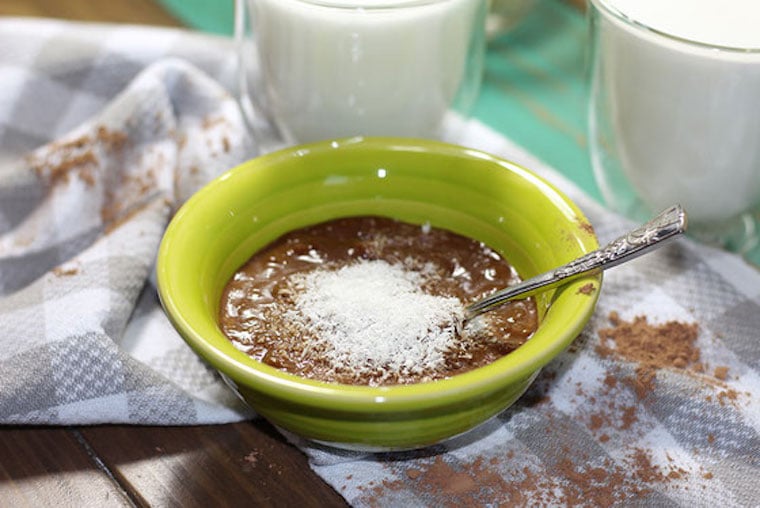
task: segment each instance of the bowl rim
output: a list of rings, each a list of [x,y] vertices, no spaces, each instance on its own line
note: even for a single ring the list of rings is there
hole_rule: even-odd
[[[562,214],[579,234],[585,233],[579,246],[587,252],[599,247],[595,234],[580,226],[589,222],[576,204],[547,180],[518,164],[478,149],[425,139],[378,137],[354,137],[292,146],[247,160],[227,171],[203,187],[182,205],[170,222],[161,241],[156,266],[159,298],[167,316],[186,343],[236,387],[253,389],[262,394],[321,409],[388,412],[404,409],[422,410],[447,404],[455,404],[463,399],[481,396],[533,375],[570,344],[583,329],[593,313],[601,289],[602,273],[577,279],[555,290],[549,312],[560,302],[569,301],[576,295],[577,308],[561,333],[542,351],[530,346],[532,339],[518,349],[488,365],[446,379],[407,385],[371,386],[330,383],[302,378],[254,360],[231,346],[236,353],[229,354],[213,345],[189,323],[171,289],[167,267],[171,257],[171,238],[181,233],[184,222],[192,218],[194,206],[239,172],[257,170],[290,158],[297,153],[299,157],[327,151],[364,149],[425,152],[432,150],[441,155],[477,159],[505,168],[533,185],[553,203],[558,205]],[[580,296],[580,288],[589,283],[595,284],[595,291]]]

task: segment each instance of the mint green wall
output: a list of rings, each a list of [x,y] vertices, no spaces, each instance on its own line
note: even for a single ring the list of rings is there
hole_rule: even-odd
[[[542,0],[514,31],[492,41],[487,54],[484,81],[474,114],[478,119],[515,141],[571,179],[597,200],[601,198],[593,177],[588,154],[586,111],[587,103],[587,26],[585,16],[577,10],[557,0]]]
[[[234,15],[234,0],[159,0],[167,10],[188,26],[208,32],[224,35],[232,35]]]

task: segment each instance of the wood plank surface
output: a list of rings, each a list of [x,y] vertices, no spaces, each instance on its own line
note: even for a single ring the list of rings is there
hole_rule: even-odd
[[[289,444],[268,424],[262,420],[227,425],[187,427],[149,427],[99,426],[81,429],[83,437],[138,506],[200,507],[245,505],[257,506],[346,507],[345,500],[310,470],[305,455]]]
[[[341,496],[311,471],[305,456],[262,420],[234,424],[187,427],[154,427],[111,425],[74,428],[3,428],[0,432],[0,507],[120,507],[127,506],[152,507],[267,506],[334,507],[346,508],[347,504]]]
[[[114,507],[133,506],[124,491],[104,472],[82,444],[74,431],[64,428],[5,428],[0,433],[0,507],[39,507],[44,506],[85,507]]]
[[[183,25],[165,9],[160,3],[153,0],[1,0],[0,5],[0,15],[48,17],[74,20],[121,23],[130,23],[178,27]]]

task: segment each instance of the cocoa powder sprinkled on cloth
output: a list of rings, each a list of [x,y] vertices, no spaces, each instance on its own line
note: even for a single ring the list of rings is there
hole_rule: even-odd
[[[32,155],[28,159],[31,169],[42,179],[48,181],[51,186],[69,182],[72,176],[77,177],[90,187],[95,185],[95,174],[100,164],[97,153],[100,149],[111,156],[114,152],[122,149],[127,139],[127,135],[123,132],[109,129],[101,125],[96,130],[94,136],[87,134],[69,140],[53,142],[46,149],[43,155]]]
[[[410,468],[411,469],[407,469],[406,473],[408,478],[412,480],[416,480],[422,474],[418,469]]]
[[[45,179],[52,185],[69,182],[72,175],[76,175],[88,185],[93,186],[94,180],[90,170],[99,163],[91,149],[83,150],[80,145],[85,138],[89,140],[89,136],[70,143],[62,143],[58,149],[57,157],[50,157],[42,160],[30,159],[31,167],[40,178]]]
[[[645,496],[664,486],[688,476],[689,472],[676,464],[661,466],[654,463],[651,450],[640,447],[631,447],[618,463],[608,458],[597,464],[589,464],[588,458],[562,457],[547,471],[513,464],[514,453],[486,460],[482,457],[454,462],[450,462],[439,455],[410,466],[388,463],[387,467],[398,470],[395,480],[386,480],[359,488],[363,503],[369,506],[382,506],[384,497],[390,492],[402,492],[410,487],[420,492],[434,494],[438,506],[457,508],[464,506],[565,506],[574,507],[587,506],[610,507]],[[701,477],[708,479],[709,472]]]
[[[642,437],[649,430],[647,418],[638,412],[647,405],[648,390],[658,369],[671,369],[721,388],[713,397],[716,403],[729,404],[740,394],[724,386],[719,378],[727,376],[727,368],[712,369],[713,377],[707,376],[697,344],[699,330],[696,324],[673,321],[652,325],[644,315],[627,322],[614,312],[609,317],[611,326],[600,330],[598,352],[605,358],[628,360],[636,365],[634,378],[627,377],[623,368],[614,364],[603,372],[596,392],[587,390],[585,385],[575,382],[572,392],[577,399],[583,399],[590,410],[582,419],[601,447],[614,446],[619,452],[614,460],[610,457],[593,460],[586,452],[565,448],[555,454],[556,462],[548,461],[546,469],[515,465],[515,451],[494,457],[451,461],[438,455],[404,468],[403,463],[387,463],[397,479],[361,489],[362,501],[371,506],[374,499],[383,499],[390,492],[412,489],[425,493],[429,492],[440,506],[506,505],[615,506],[666,491],[688,490],[694,481],[712,481],[713,473],[701,467],[693,468],[668,454],[664,457],[638,440],[614,444],[622,435]],[[540,375],[521,403],[540,412],[549,423],[545,426],[548,435],[573,433],[573,427],[555,415],[546,392],[558,375],[548,369]],[[712,446],[716,437],[711,434],[705,438],[706,445]]]
[[[735,404],[739,397],[739,393],[735,390],[731,389],[721,390],[717,395],[717,398],[720,405],[724,406],[728,404]]]
[[[124,146],[128,138],[127,134],[121,131],[109,129],[101,125],[96,129],[96,139],[110,151],[114,151],[121,150]]]
[[[598,331],[600,342],[596,349],[597,353],[604,357],[612,356],[635,362],[637,366],[637,394],[643,398],[652,388],[657,370],[665,368],[690,369],[695,372],[700,372],[705,369],[700,363],[700,350],[695,344],[698,337],[699,328],[697,324],[672,321],[657,325],[649,323],[646,316],[637,316],[630,322],[623,321],[617,312],[612,311],[609,316],[611,327],[603,328]]]
[[[724,381],[727,379],[729,370],[727,366],[719,366],[715,368],[713,372],[713,376],[717,379]]]
[[[53,274],[59,277],[65,277],[75,275],[79,273],[79,268],[76,266],[69,265],[65,266],[58,266],[52,269]]]
[[[650,429],[651,422],[640,411],[646,408],[649,392],[640,388],[652,385],[657,370],[670,369],[720,388],[713,397],[716,403],[728,404],[741,394],[719,382],[727,373],[721,368],[712,369],[713,378],[707,375],[697,344],[699,330],[696,324],[673,321],[652,325],[644,315],[627,323],[614,311],[610,316],[611,327],[600,330],[598,352],[605,358],[626,360],[635,364],[635,377],[630,378],[623,367],[614,363],[603,370],[596,386],[574,382],[571,394],[589,410],[578,416],[601,446],[617,449],[616,457],[592,458],[582,450],[574,450],[568,446],[544,459],[546,469],[524,466],[524,452],[511,450],[501,455],[451,461],[438,455],[404,468],[403,462],[388,465],[397,479],[362,489],[362,500],[372,507],[374,501],[393,498],[389,492],[412,489],[432,495],[439,506],[507,505],[616,506],[637,500],[655,499],[664,491],[685,491],[691,488],[708,488],[704,482],[713,480],[713,473],[700,466],[695,468],[682,462],[678,456],[664,455],[639,441]],[[548,424],[534,432],[546,431],[547,435],[570,435],[576,431],[572,423],[556,416],[546,391],[557,381],[557,372],[545,370],[521,400],[521,404],[539,412]],[[705,438],[706,445],[712,446],[715,441],[714,434]],[[618,441],[623,437],[632,440],[627,443]]]

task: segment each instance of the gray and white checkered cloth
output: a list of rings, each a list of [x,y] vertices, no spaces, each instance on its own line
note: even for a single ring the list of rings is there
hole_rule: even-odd
[[[254,154],[230,91],[235,78],[231,42],[186,31],[3,18],[0,22],[0,424],[198,424],[237,421],[254,417],[177,336],[160,309],[151,276],[156,250],[172,211],[208,180]],[[545,368],[537,382],[517,404],[476,431],[443,444],[415,452],[387,454],[340,453],[287,436],[309,456],[312,468],[355,506],[541,505],[760,506],[760,274],[738,257],[685,240],[607,273],[596,316],[571,349]],[[698,324],[701,372],[676,368],[659,369],[647,394],[636,387],[637,364],[597,353],[598,334],[611,310],[628,320],[644,314],[652,324],[671,320]],[[520,162],[555,183],[583,208],[604,242],[626,230],[630,224],[591,201],[558,173],[499,134],[473,120],[461,142]]]

